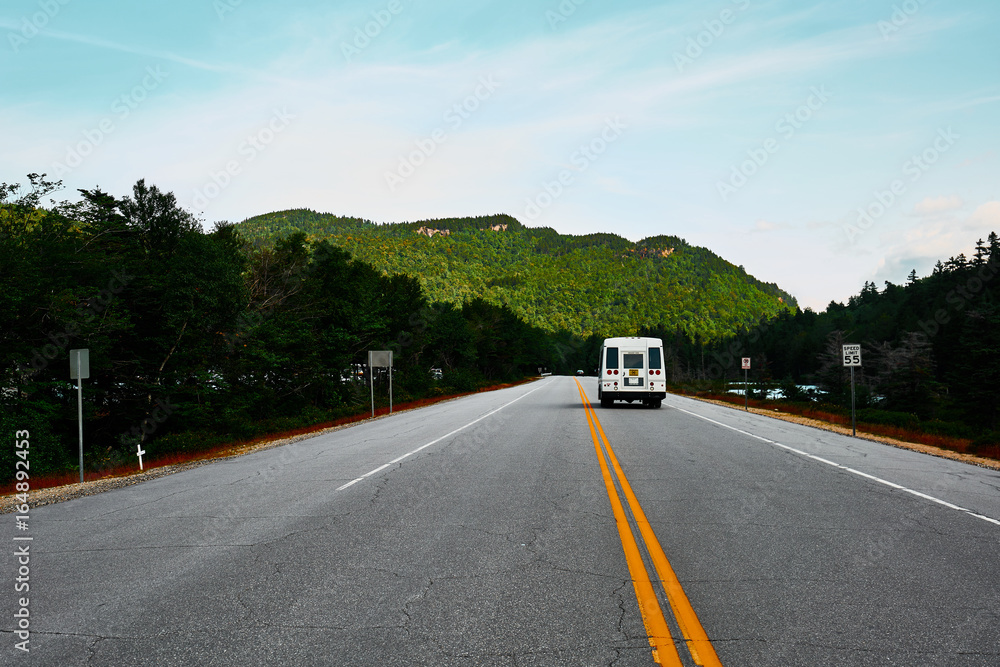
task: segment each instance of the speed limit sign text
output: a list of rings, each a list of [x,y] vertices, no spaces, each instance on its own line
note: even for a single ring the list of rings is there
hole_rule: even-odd
[[[861,366],[861,347],[860,343],[855,345],[843,345],[843,365],[846,367],[857,366]]]

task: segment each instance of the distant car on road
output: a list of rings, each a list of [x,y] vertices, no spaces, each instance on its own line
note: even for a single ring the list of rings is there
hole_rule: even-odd
[[[581,376],[585,375],[584,371],[582,370],[577,370],[576,373],[577,376]]]

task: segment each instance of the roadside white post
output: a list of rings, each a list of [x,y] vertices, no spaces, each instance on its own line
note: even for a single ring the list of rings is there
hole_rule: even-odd
[[[372,408],[372,417],[375,417],[373,380],[374,376],[373,369],[377,367],[382,368],[387,368],[389,373],[389,412],[392,413],[392,376],[393,352],[390,350],[386,351],[368,351],[368,363],[370,376]]]
[[[82,391],[82,379],[89,378],[89,349],[74,349],[70,351],[70,379],[77,379],[78,401],[78,419],[79,441],[79,460],[80,482],[84,482],[83,443]]]
[[[744,383],[745,405],[745,411],[748,411],[748,371],[751,367],[751,358],[744,357],[742,360],[742,368],[744,371]]]
[[[848,345],[846,344],[842,346],[844,366],[851,368],[851,394],[852,416],[852,435],[856,436],[856,421],[855,398],[855,379],[854,368],[862,366],[861,359],[861,344],[854,344]]]
[[[141,444],[137,444],[137,455],[139,460],[140,470],[141,471],[143,470],[143,466],[142,457],[146,452],[141,449]]]

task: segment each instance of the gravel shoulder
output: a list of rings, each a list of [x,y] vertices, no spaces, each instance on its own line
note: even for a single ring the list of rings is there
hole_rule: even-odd
[[[954,460],[989,469],[1000,470],[1000,461],[968,454],[956,452],[924,444],[908,442],[883,436],[866,433],[858,432],[856,438],[877,442],[895,447],[919,452],[930,455]],[[756,408],[749,408],[749,412],[768,417],[846,435],[852,435],[851,429],[817,420],[782,412],[776,409],[767,410]],[[744,411],[744,409],[727,402],[684,395],[686,397],[728,408],[735,410]]]
[[[29,491],[29,506],[33,508],[66,501],[129,486],[172,474],[224,460],[228,460],[254,452],[282,446],[360,424],[387,418],[393,415],[383,414],[375,417],[339,425],[289,437],[262,440],[243,445],[235,446],[217,455],[183,463],[161,466],[132,474],[109,477],[67,485]],[[0,496],[0,514],[13,513],[18,503],[15,494]],[[434,405],[455,400],[462,397],[453,397],[434,402]],[[397,414],[419,408],[396,409],[393,414]]]

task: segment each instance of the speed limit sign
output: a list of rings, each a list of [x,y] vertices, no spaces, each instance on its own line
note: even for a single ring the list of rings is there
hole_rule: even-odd
[[[853,345],[843,345],[843,365],[846,367],[861,366],[861,344],[855,344]]]

